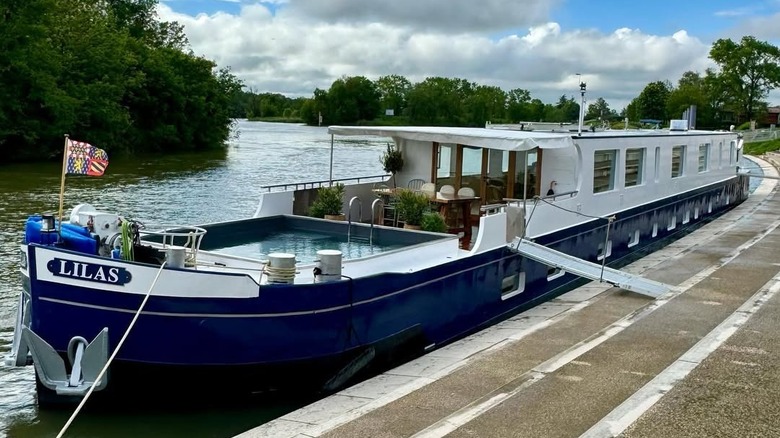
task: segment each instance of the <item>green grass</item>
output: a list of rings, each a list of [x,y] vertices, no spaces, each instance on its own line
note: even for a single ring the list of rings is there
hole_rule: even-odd
[[[751,155],[760,155],[767,152],[780,150],[780,139],[766,141],[750,143],[746,143],[744,147],[744,153]]]

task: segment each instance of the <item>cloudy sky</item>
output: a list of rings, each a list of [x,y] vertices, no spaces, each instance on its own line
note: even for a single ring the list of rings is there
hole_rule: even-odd
[[[362,75],[374,80],[383,75],[399,74],[416,83],[430,76],[456,77],[509,90],[521,87],[548,104],[556,101],[562,95],[578,95],[578,72],[588,87],[588,101],[604,97],[613,109],[620,110],[650,82],[667,79],[675,83],[686,70],[702,72],[713,65],[707,57],[712,43],[722,37],[737,41],[746,34],[780,47],[780,0],[657,0],[641,2],[622,0],[259,0],[161,0],[158,9],[161,20],[182,23],[194,53],[216,61],[220,67],[230,67],[233,73],[255,92],[274,92],[292,96],[311,96],[315,88],[327,89],[338,77]],[[780,105],[780,91],[776,90],[769,97],[770,104]]]

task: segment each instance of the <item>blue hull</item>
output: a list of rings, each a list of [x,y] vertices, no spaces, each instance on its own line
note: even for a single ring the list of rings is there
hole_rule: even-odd
[[[152,373],[161,379],[157,389],[177,391],[204,377],[215,381],[214,390],[250,391],[296,387],[319,388],[367,349],[377,351],[370,368],[376,370],[399,359],[420,354],[429,346],[439,347],[552,298],[583,282],[569,273],[550,280],[548,266],[525,259],[504,247],[413,273],[382,273],[372,276],[329,283],[261,286],[257,298],[185,298],[152,296],[114,363],[108,392],[134,391],[135,373]],[[32,330],[63,355],[71,338],[78,335],[91,340],[103,327],[109,327],[110,351],[115,347],[141,303],[143,296],[109,291],[99,291],[40,280],[35,275],[36,245],[29,245]],[[611,255],[606,259],[609,266],[619,267],[640,254],[732,208],[747,197],[747,178],[736,178],[674,198],[622,212],[609,228]],[[599,245],[604,243],[607,231],[605,220],[593,221],[541,237],[536,242],[583,259],[598,262]],[[502,300],[502,280],[524,271],[525,281],[522,292]],[[60,249],[65,256],[75,253]]]

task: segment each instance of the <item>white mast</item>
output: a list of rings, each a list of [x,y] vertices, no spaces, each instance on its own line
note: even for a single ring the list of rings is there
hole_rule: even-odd
[[[584,121],[585,109],[584,110],[585,102],[586,82],[580,82],[581,99],[580,106],[579,116],[578,131],[578,135],[581,135]]]

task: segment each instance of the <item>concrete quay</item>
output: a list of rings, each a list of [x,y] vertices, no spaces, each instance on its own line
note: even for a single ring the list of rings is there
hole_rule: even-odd
[[[607,437],[711,437],[780,436],[780,249],[780,198],[777,194],[777,180],[767,178],[746,202],[690,234],[622,269],[674,286],[667,295],[654,300],[595,281],[483,331],[239,435],[243,438],[268,437]],[[761,160],[765,174],[777,177],[775,167]]]

